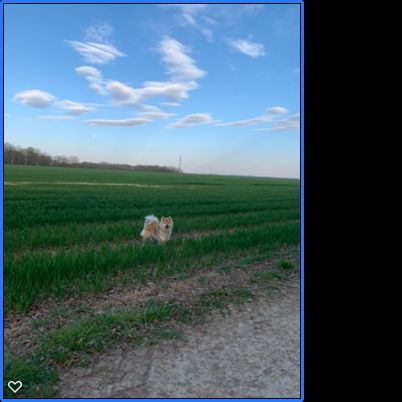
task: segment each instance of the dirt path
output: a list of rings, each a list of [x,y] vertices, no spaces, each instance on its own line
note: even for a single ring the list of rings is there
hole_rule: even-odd
[[[231,313],[222,317],[222,313],[216,312],[201,326],[184,328],[182,340],[164,341],[152,346],[148,345],[122,350],[117,348],[99,356],[91,368],[73,368],[62,374],[60,386],[61,397],[111,398],[192,397],[196,398],[211,397],[299,398],[300,394],[300,311],[298,283],[293,282],[291,286],[283,286],[280,291],[268,296],[260,296],[254,301],[239,307],[230,307]]]

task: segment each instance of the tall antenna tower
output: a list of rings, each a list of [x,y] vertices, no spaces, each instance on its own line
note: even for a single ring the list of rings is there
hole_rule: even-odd
[[[182,155],[180,155],[179,158],[179,168],[178,172],[181,173],[182,159]]]

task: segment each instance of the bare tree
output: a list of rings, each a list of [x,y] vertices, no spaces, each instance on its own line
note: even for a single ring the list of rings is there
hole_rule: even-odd
[[[66,165],[68,162],[68,158],[64,155],[57,155],[53,158],[56,163],[57,164],[62,165]]]
[[[76,156],[71,156],[69,157],[68,158],[68,163],[71,164],[79,164],[79,158]]]
[[[9,143],[4,143],[4,164],[31,165],[54,166],[86,167],[91,168],[104,168],[118,170],[150,171],[163,172],[169,172],[171,173],[181,171],[177,167],[152,165],[135,165],[112,163],[104,161],[98,163],[90,162],[80,162],[78,156],[72,156],[58,155],[53,157],[33,147],[22,148]]]

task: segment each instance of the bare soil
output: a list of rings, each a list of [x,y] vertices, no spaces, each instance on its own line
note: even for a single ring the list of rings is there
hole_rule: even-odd
[[[75,368],[67,370],[61,375],[60,392],[62,397],[111,398],[170,398],[183,397],[190,398],[215,397],[296,398],[300,397],[300,292],[298,280],[294,279],[291,286],[284,286],[274,293],[259,295],[257,299],[242,306],[230,306],[230,314],[215,313],[202,325],[185,327],[182,339],[163,341],[155,345],[145,344],[136,348],[118,347],[98,356],[90,368]]]

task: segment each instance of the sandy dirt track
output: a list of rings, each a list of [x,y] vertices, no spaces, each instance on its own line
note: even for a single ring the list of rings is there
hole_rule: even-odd
[[[146,345],[124,350],[116,348],[99,356],[92,367],[70,369],[62,374],[60,389],[62,397],[116,398],[186,397],[190,398],[215,397],[300,398],[300,307],[298,282],[291,286],[285,286],[274,295],[260,296],[255,300],[240,307],[230,307],[231,314],[214,313],[205,324],[194,327],[185,327],[182,339],[176,340],[164,341],[152,346]]]

